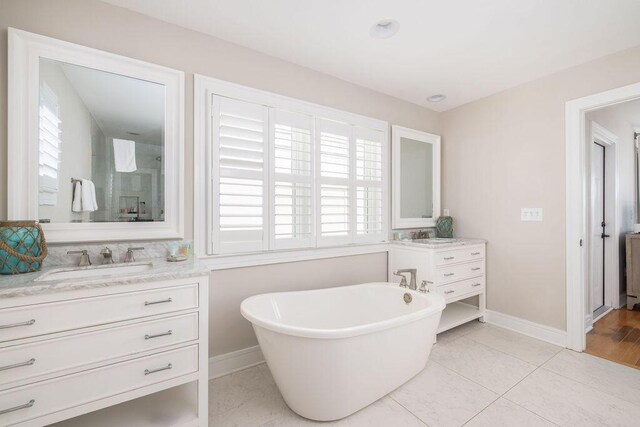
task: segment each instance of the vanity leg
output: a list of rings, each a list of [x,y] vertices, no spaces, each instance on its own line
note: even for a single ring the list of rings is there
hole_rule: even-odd
[[[481,323],[485,323],[485,317],[484,315],[486,311],[486,292],[483,292],[483,293],[479,295],[479,309],[480,311],[483,315],[478,319]]]

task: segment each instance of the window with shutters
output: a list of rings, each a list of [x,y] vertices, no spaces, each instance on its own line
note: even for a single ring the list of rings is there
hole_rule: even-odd
[[[386,123],[282,97],[244,88],[231,89],[222,84],[220,93],[210,90],[210,145],[208,160],[211,180],[206,193],[210,198],[208,254],[254,253],[263,251],[336,246],[349,244],[386,241],[388,209],[388,132]]]
[[[234,253],[258,251],[268,249],[265,237],[267,221],[266,220],[267,195],[265,190],[268,174],[266,163],[266,150],[268,138],[267,125],[267,110],[264,106],[217,96],[214,100],[214,148],[213,152],[214,162],[213,181],[217,191],[215,216],[218,223],[215,229],[214,246],[222,253]]]
[[[312,153],[313,117],[273,108],[270,115],[272,134],[271,140],[272,196],[272,234],[271,245],[273,249],[297,248],[310,247],[314,246],[313,213],[313,157]]]
[[[318,118],[317,147],[319,172],[317,177],[318,209],[318,245],[325,246],[347,243],[351,240],[353,227],[351,222],[353,215],[352,156],[352,148],[351,139],[352,127],[347,124]]]
[[[383,191],[383,152],[384,148],[382,132],[359,127],[355,127],[356,160],[356,233],[355,240],[363,242],[372,241],[380,241],[385,232],[383,210],[383,202],[384,198]]]

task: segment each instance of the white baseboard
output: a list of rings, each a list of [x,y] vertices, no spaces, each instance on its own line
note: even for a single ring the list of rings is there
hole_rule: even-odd
[[[224,354],[212,357],[209,360],[209,379],[212,379],[227,375],[240,370],[248,368],[264,362],[264,358],[259,346],[255,346]]]
[[[566,331],[561,330],[512,316],[490,310],[486,310],[485,319],[486,322],[498,326],[544,341],[566,348],[567,340],[567,335]]]

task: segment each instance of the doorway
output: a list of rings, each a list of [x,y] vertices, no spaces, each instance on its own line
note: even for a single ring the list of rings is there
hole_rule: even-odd
[[[620,269],[620,260],[619,245],[615,238],[621,233],[617,223],[618,191],[617,179],[618,181],[617,136],[593,120],[588,120],[591,129],[587,141],[589,147],[586,151],[585,166],[590,179],[585,183],[589,194],[589,207],[587,216],[588,234],[586,241],[589,249],[588,270],[588,314],[585,319],[585,330],[589,331],[595,322],[617,305],[616,294],[619,287]],[[592,118],[588,113],[587,118]]]
[[[606,234],[606,217],[605,213],[606,209],[605,195],[606,169],[606,147],[596,141],[592,141],[591,146],[591,219],[590,224],[591,232],[590,277],[589,277],[591,296],[591,307],[594,321],[608,309],[605,300],[605,285],[606,265],[605,250],[606,238],[611,236]]]
[[[610,314],[616,314],[625,301],[626,295],[625,260],[625,236],[633,232],[636,214],[635,209],[637,198],[634,158],[633,127],[628,120],[620,120],[620,107],[640,104],[640,84],[636,84],[567,102],[567,158],[567,235],[567,347],[577,351],[584,351],[586,346],[586,332],[590,330],[595,320],[611,309]],[[595,326],[609,326],[606,332],[613,329],[606,317]],[[595,120],[607,126],[607,128],[598,125]],[[621,333],[607,335],[617,337]]]

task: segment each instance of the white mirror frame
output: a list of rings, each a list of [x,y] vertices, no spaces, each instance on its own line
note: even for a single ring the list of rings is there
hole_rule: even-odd
[[[165,163],[165,197],[164,222],[42,223],[48,242],[75,242],[166,239],[183,239],[184,226],[184,72],[16,29],[9,27],[8,62],[8,216],[9,220],[38,219],[38,119],[39,97],[39,59],[46,58],[161,84],[166,87],[165,110],[165,137],[164,158],[173,160]]]
[[[437,219],[440,215],[440,171],[441,157],[440,150],[441,136],[394,125],[392,127],[392,229],[434,227]],[[401,198],[402,194],[401,181],[401,138],[407,138],[433,145],[433,218],[401,218]]]

